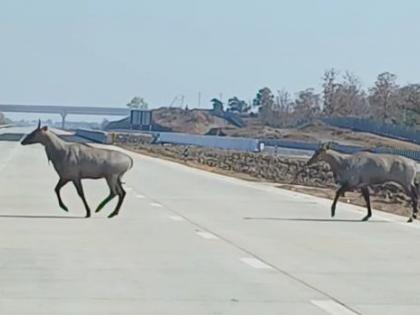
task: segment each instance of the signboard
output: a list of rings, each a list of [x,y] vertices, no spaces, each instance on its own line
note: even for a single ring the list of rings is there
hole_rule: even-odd
[[[130,124],[133,130],[134,129],[147,130],[151,130],[152,122],[152,112],[149,110],[131,110],[130,117]]]

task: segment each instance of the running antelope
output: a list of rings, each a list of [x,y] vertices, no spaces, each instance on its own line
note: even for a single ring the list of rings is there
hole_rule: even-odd
[[[86,217],[91,217],[91,212],[85,197],[81,181],[83,179],[96,179],[105,178],[110,189],[110,193],[98,206],[95,212],[99,212],[104,206],[116,196],[118,196],[118,202],[115,209],[108,217],[110,218],[118,214],[126,194],[122,186],[121,178],[133,165],[133,160],[127,155],[121,152],[105,149],[97,148],[84,144],[68,142],[61,139],[55,134],[49,130],[47,126],[41,127],[39,120],[38,127],[24,138],[21,143],[23,145],[35,144],[37,143],[42,144],[45,148],[48,160],[52,162],[55,169],[59,176],[59,180],[55,188],[55,191],[58,199],[59,205],[63,210],[68,211],[60,196],[60,189],[69,182],[73,182],[78,194],[82,200],[86,210]]]
[[[416,218],[419,193],[418,186],[415,182],[416,176],[416,161],[401,156],[388,154],[378,154],[367,152],[360,152],[353,154],[343,154],[332,150],[330,144],[322,144],[306,164],[309,165],[322,161],[329,164],[337,182],[340,186],[336,193],[331,209],[331,216],[334,217],[337,202],[339,197],[349,190],[360,188],[367,205],[367,214],[362,221],[366,221],[372,216],[370,201],[369,187],[371,186],[383,184],[387,182],[394,182],[401,186],[407,195],[411,198],[412,204],[412,214],[408,221],[411,222]]]

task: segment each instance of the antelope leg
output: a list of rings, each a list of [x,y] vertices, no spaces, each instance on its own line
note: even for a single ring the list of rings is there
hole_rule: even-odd
[[[119,197],[117,205],[115,209],[108,217],[109,218],[111,218],[115,216],[119,213],[120,208],[126,195],[126,193],[122,186],[122,184],[120,180],[118,180],[117,187],[118,197]]]
[[[61,198],[60,191],[62,187],[68,183],[68,180],[60,178],[55,188],[55,190],[58,200],[60,208],[64,210],[64,211],[68,211],[68,209],[66,205],[63,202]]]
[[[336,192],[336,193],[331,209],[331,217],[334,217],[335,215],[336,204],[340,196],[344,195],[344,194],[348,187],[346,186],[348,185],[342,185]]]
[[[367,206],[368,213],[367,214],[362,220],[363,221],[367,221],[372,215],[370,200],[370,196],[369,191],[367,187],[363,187],[362,189],[361,187],[362,194],[366,202]]]
[[[118,177],[114,176],[111,176],[106,178],[107,183],[110,191],[110,193],[98,206],[95,211],[95,213],[99,212],[106,204],[114,198],[117,194]]]
[[[113,199],[116,195],[111,192],[98,206],[95,211],[95,213],[99,212],[107,203]]]
[[[86,211],[86,215],[85,217],[87,218],[91,216],[91,212],[87,202],[85,198],[85,197],[82,185],[80,179],[78,180],[73,180],[73,183],[76,188],[78,194],[82,200],[84,204]]]

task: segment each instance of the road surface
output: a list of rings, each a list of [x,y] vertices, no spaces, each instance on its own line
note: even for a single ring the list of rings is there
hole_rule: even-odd
[[[135,165],[125,178],[128,194],[120,215],[111,220],[106,218],[116,201],[90,219],[83,219],[83,206],[71,184],[63,188],[63,199],[70,209],[69,214],[59,209],[53,189],[58,179],[41,146],[21,146],[17,141],[1,141],[12,138],[9,134],[27,132],[25,128],[0,129],[0,313],[1,314],[217,314],[278,314],[309,315],[342,314],[391,315],[420,314],[420,224],[406,225],[405,219],[375,212],[372,221],[365,223],[358,222],[365,214],[360,208],[342,203],[338,205],[336,220],[329,219],[330,201],[278,189],[269,185],[247,182],[201,171],[170,162],[134,154]],[[92,209],[108,194],[105,181],[85,181],[85,191]]]

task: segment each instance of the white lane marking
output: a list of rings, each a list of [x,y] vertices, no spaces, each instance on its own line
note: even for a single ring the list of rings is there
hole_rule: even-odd
[[[252,267],[258,269],[273,269],[273,268],[260,260],[257,259],[253,257],[244,257],[240,259],[243,263],[247,264]]]
[[[153,202],[149,204],[151,205],[149,206],[158,207],[164,207],[162,205],[158,203]]]
[[[186,221],[183,217],[174,215],[170,216],[169,215],[169,219],[172,219],[170,220],[181,222]]]
[[[200,231],[195,232],[201,237],[205,239],[212,240],[220,239],[217,236],[208,232]]]
[[[311,303],[323,310],[329,314],[334,315],[357,315],[357,313],[356,313],[342,305],[332,300],[311,300]]]
[[[140,199],[144,199],[145,197],[145,196],[140,194],[136,194],[136,198]]]

